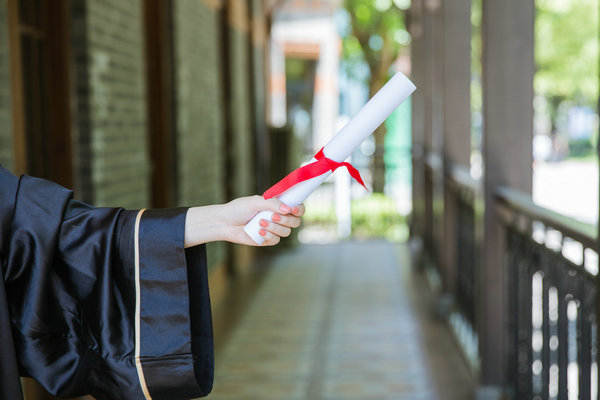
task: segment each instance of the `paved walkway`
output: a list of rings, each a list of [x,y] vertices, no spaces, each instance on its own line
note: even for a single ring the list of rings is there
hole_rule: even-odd
[[[239,321],[230,331],[226,342],[218,345],[216,357],[217,365],[214,390],[208,399],[219,400],[259,400],[290,399],[322,400],[345,399],[351,400],[382,399],[406,400],[434,399],[463,400],[471,398],[472,383],[446,326],[430,316],[430,306],[425,283],[411,272],[409,251],[407,245],[395,245],[382,241],[348,242],[332,245],[304,245],[275,257]]]

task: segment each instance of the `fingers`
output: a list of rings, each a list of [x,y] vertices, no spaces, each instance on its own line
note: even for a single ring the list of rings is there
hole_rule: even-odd
[[[259,234],[265,238],[265,239],[261,246],[271,246],[279,243],[281,238],[288,237],[291,233],[293,228],[296,228],[300,226],[301,220],[300,216],[298,216],[291,214],[285,214],[273,213],[270,220],[262,219],[258,222],[261,227]],[[301,215],[305,212],[303,206],[290,211],[290,212]]]
[[[292,210],[292,214],[298,217],[299,217],[303,216],[305,212],[305,208],[304,204],[302,204],[295,206]]]
[[[301,220],[299,216],[298,216],[287,214],[282,215],[277,213],[273,213],[270,220],[278,224],[292,228],[296,228],[300,226],[301,222]]]
[[[264,237],[264,242],[260,245],[263,246],[270,246],[278,244],[280,241],[280,236],[277,235],[264,228],[262,228],[259,232],[260,235]]]
[[[260,196],[251,196],[242,199],[246,202],[247,207],[256,213],[265,210],[274,212],[271,216],[270,220],[262,219],[258,222],[261,227],[259,233],[265,239],[261,246],[270,246],[279,243],[280,238],[289,236],[293,228],[299,227],[301,223],[301,218],[305,212],[305,208],[303,204],[292,207],[288,206],[276,198],[271,198],[266,200]],[[244,243],[252,240],[248,237],[244,237]]]
[[[262,228],[261,231],[269,232],[280,237],[286,237],[290,235],[292,227],[273,222],[274,221],[268,221],[264,219],[259,220],[259,224]],[[263,232],[258,232],[261,233]]]

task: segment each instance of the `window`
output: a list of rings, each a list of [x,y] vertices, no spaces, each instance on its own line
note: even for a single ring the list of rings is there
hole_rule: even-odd
[[[13,131],[15,142],[15,168],[17,173],[26,173],[56,181],[68,187],[72,187],[72,173],[70,119],[70,95],[68,69],[68,34],[67,1],[36,0],[8,0],[8,12],[10,35],[11,81]]]

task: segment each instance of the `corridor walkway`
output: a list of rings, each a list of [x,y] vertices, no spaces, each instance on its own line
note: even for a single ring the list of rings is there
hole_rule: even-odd
[[[445,325],[431,317],[430,294],[424,281],[412,271],[408,246],[391,244],[383,241],[349,242],[332,245],[303,245],[274,257],[268,270],[224,344],[217,342],[215,387],[209,398],[213,400],[257,400],[286,399],[325,400],[342,399],[355,400],[378,399],[410,400],[431,399],[465,400],[471,398],[472,381]]]

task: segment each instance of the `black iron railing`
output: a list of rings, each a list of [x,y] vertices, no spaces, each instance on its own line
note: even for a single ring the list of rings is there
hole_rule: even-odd
[[[439,265],[438,259],[440,255],[439,240],[440,231],[439,227],[442,226],[440,209],[439,204],[441,200],[441,194],[440,185],[443,181],[443,162],[440,156],[435,153],[431,152],[426,155],[424,166],[425,178],[425,232],[424,243],[428,253],[433,259],[436,265]]]
[[[458,313],[453,313],[450,322],[472,368],[477,369],[479,361],[476,311],[478,303],[478,274],[480,263],[481,236],[483,212],[481,186],[480,181],[472,178],[468,168],[460,165],[450,165],[447,169],[447,175],[446,180],[450,195],[447,200],[453,202],[456,218],[453,224],[453,240],[455,247],[455,283],[451,289],[454,297]]]
[[[507,347],[508,366],[507,376],[515,399],[586,399],[597,398],[598,382],[598,342],[597,338],[598,302],[598,288],[597,236],[595,227],[565,217],[534,204],[530,196],[508,188],[500,188],[496,194],[499,214],[505,226],[505,259],[509,305],[507,317],[508,340]]]
[[[477,267],[479,259],[478,252],[479,244],[476,237],[478,212],[478,198],[480,194],[480,187],[479,182],[473,179],[466,167],[452,166],[449,170],[448,180],[455,205],[457,216],[457,223],[455,223],[456,261],[456,270],[457,274],[455,290],[455,296],[458,305],[472,327],[476,327],[476,303]]]
[[[427,254],[437,261],[438,254],[438,248],[435,236],[435,217],[434,213],[435,191],[435,186],[440,169],[436,158],[429,154],[425,159],[425,235],[424,239],[425,249],[427,249]]]

